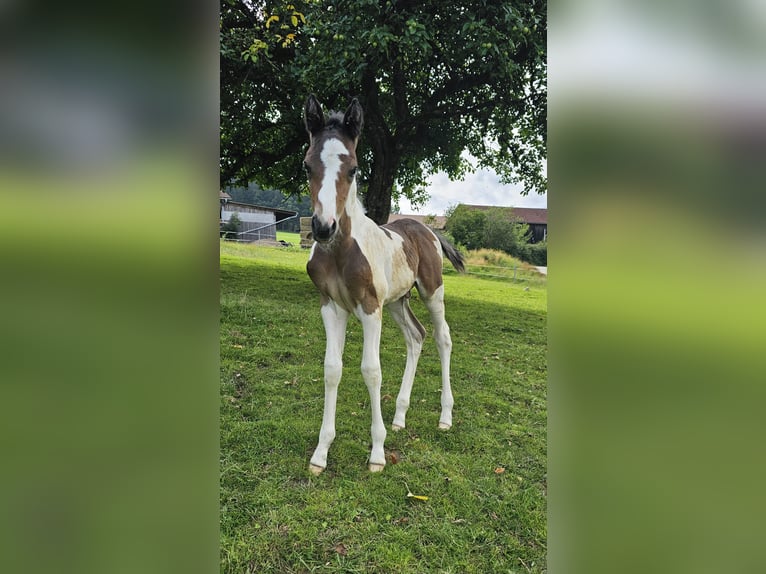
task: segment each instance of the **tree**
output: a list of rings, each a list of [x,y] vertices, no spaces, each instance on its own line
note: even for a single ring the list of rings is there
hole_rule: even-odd
[[[513,215],[512,210],[505,208],[492,208],[485,210],[472,209],[464,205],[459,205],[449,210],[446,226],[446,230],[457,243],[470,250],[483,248],[499,250],[523,260],[537,264],[538,259],[547,255],[547,244],[535,249],[529,244],[530,234],[529,226]]]
[[[230,217],[228,221],[220,226],[220,236],[229,239],[236,240],[241,224],[239,216],[234,212]]]
[[[393,198],[403,195],[416,203],[426,200],[426,176],[440,170],[457,179],[471,169],[465,151],[477,159],[478,166],[493,168],[505,183],[523,181],[526,191],[544,192],[547,184],[542,170],[546,140],[546,4],[544,0],[516,0],[495,2],[456,0],[304,0],[295,2],[252,0],[221,0],[221,185],[256,181],[261,185],[300,195],[306,188],[301,168],[307,137],[300,118],[307,94],[314,92],[326,108],[344,110],[351,97],[358,96],[364,110],[364,128],[357,154],[360,166],[358,184],[369,216],[380,223],[387,219]]]
[[[526,250],[530,236],[529,226],[517,218],[509,215],[507,210],[502,208],[487,209],[483,234],[483,247],[503,251],[526,261]]]
[[[458,206],[447,211],[447,220],[445,229],[457,243],[470,250],[474,250],[484,247],[484,236],[487,220],[486,214],[481,211],[468,209],[464,206]]]

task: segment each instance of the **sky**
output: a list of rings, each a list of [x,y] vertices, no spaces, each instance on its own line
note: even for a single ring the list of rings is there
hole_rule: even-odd
[[[511,207],[547,208],[547,194],[539,195],[532,191],[526,196],[520,195],[523,188],[522,184],[509,185],[500,183],[500,178],[494,171],[486,169],[478,169],[474,172],[467,174],[462,181],[450,181],[446,173],[440,172],[429,177],[427,189],[430,194],[430,200],[424,205],[415,209],[406,198],[399,199],[400,213],[405,214],[436,215],[443,215],[448,208],[459,203]]]

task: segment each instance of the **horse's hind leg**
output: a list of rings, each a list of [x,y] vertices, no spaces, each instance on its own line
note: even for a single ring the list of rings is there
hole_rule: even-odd
[[[441,362],[442,376],[441,405],[441,412],[439,424],[440,429],[449,429],[452,425],[452,410],[454,402],[451,390],[450,375],[450,365],[452,345],[449,326],[446,322],[443,297],[444,291],[442,284],[429,297],[423,297],[424,302],[429,311],[434,327],[434,338],[436,342]]]
[[[396,410],[391,430],[397,431],[405,427],[405,419],[407,410],[409,406],[411,393],[415,374],[425,334],[425,329],[412,312],[409,306],[409,291],[407,295],[389,304],[387,308],[400,328],[404,336],[407,348],[407,357],[405,369],[396,403]]]

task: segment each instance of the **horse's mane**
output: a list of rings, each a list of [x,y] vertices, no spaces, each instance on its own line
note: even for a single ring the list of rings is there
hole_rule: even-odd
[[[344,114],[341,112],[332,111],[330,112],[325,124],[325,129],[337,129],[339,130],[343,128],[344,124],[343,125]]]

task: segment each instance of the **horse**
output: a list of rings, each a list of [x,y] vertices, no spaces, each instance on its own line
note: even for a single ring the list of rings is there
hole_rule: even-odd
[[[352,313],[361,323],[363,331],[362,376],[369,391],[372,416],[372,446],[369,462],[369,472],[382,472],[386,463],[384,448],[386,433],[381,411],[381,389],[382,375],[379,355],[383,307],[388,310],[403,333],[407,348],[407,359],[392,426],[393,431],[403,430],[416,369],[426,331],[409,306],[411,291],[414,286],[431,315],[442,371],[440,429],[451,429],[453,398],[450,381],[451,336],[445,316],[442,270],[444,254],[459,272],[465,272],[462,256],[448,241],[418,221],[405,219],[379,226],[367,216],[357,196],[357,165],[356,149],[363,123],[363,109],[355,97],[344,113],[332,112],[326,117],[318,100],[312,93],[305,103],[304,123],[309,136],[309,147],[304,160],[312,204],[311,230],[314,240],[307,265],[307,272],[320,294],[321,314],[326,334],[324,366],[324,409],[318,444],[310,460],[309,472],[317,476],[326,468],[328,451],[335,437],[335,420],[337,393],[342,371],[347,321]]]

